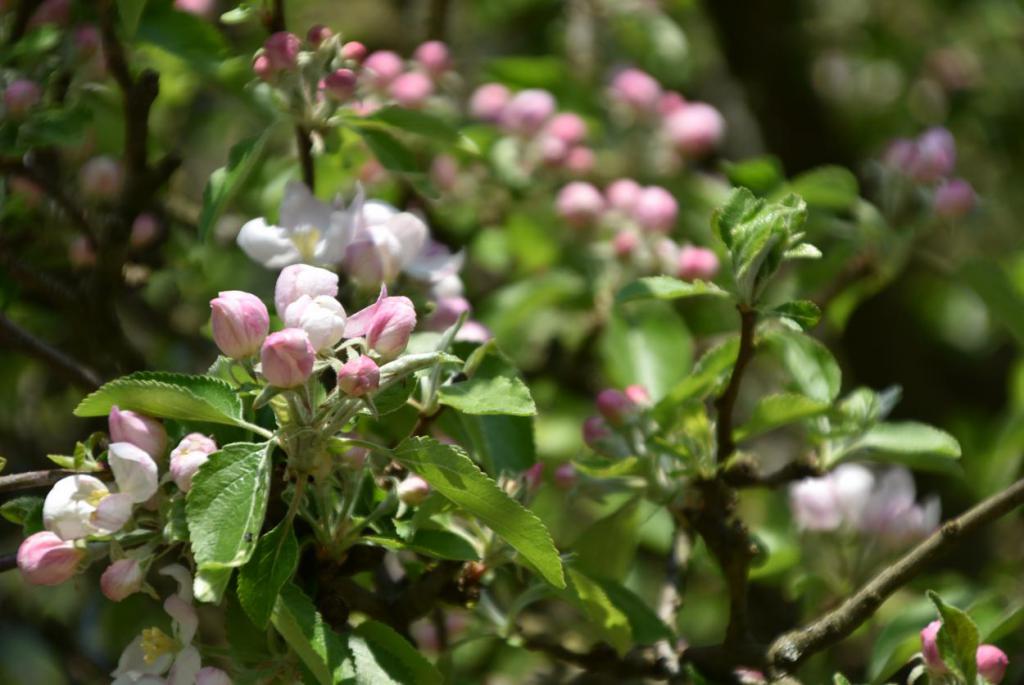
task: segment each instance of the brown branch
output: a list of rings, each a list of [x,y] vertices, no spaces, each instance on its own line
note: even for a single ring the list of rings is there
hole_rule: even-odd
[[[16,324],[5,316],[0,313],[0,338],[4,339],[12,346],[48,364],[68,380],[88,390],[95,390],[102,382],[101,377],[92,369],[84,365]]]
[[[0,573],[2,573],[17,568],[17,561],[15,552],[14,553],[0,555]]]
[[[726,483],[734,488],[775,488],[800,479],[811,477],[820,477],[824,471],[816,464],[805,460],[796,460],[789,462],[777,470],[767,474],[760,473],[755,463],[750,460],[736,460],[725,468],[721,474]]]
[[[0,493],[4,493],[29,489],[48,487],[65,477],[82,474],[83,472],[70,469],[51,469],[12,474],[5,476],[0,476]],[[100,476],[102,472],[98,473],[94,472],[88,475]]]
[[[315,189],[315,173],[314,160],[312,150],[312,142],[309,131],[300,125],[295,126],[296,142],[296,146],[298,153],[303,180],[306,186],[312,191]]]
[[[956,542],[1010,512],[1024,503],[1024,478],[1003,491],[984,500],[963,514],[946,522],[935,532],[898,560],[888,566],[838,607],[804,627],[782,635],[774,641],[768,651],[768,662],[777,673],[790,673],[810,656],[846,637],[873,615],[889,596],[912,579],[940,554]]]
[[[42,189],[67,216],[78,229],[95,243],[97,235],[95,230],[88,220],[83,210],[64,193],[62,186],[57,178],[50,174],[40,172],[20,160],[5,159],[0,161],[0,172],[11,175],[20,176]]]
[[[427,39],[432,40],[444,40],[446,36],[446,29],[449,10],[449,0],[431,0],[428,4],[427,22]]]
[[[738,355],[727,387],[715,402],[716,413],[717,461],[721,464],[735,451],[735,443],[733,437],[733,415],[744,371],[752,358],[755,350],[756,310],[741,304],[738,308],[741,319],[740,341]]]

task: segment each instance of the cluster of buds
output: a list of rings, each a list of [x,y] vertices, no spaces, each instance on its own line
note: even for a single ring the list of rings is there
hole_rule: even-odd
[[[823,532],[842,530],[852,531],[879,541],[889,548],[899,547],[930,533],[937,527],[940,516],[939,500],[933,496],[923,504],[916,503],[916,491],[912,475],[907,469],[900,467],[891,468],[878,477],[870,470],[857,464],[842,464],[824,477],[802,479],[790,487],[789,496],[790,506],[797,525],[801,530]]]
[[[544,462],[538,461],[520,474],[520,481],[523,486],[522,491],[529,496],[537,492],[545,480],[545,472],[548,470]],[[579,476],[575,466],[569,462],[563,462],[555,467],[551,472],[551,483],[560,490],[566,491],[571,489],[577,484]],[[518,483],[515,490],[519,490]]]
[[[945,218],[958,218],[967,214],[974,208],[977,198],[974,190],[970,183],[964,179],[953,176],[956,163],[956,143],[952,134],[945,128],[937,127],[927,130],[915,139],[898,139],[891,142],[883,155],[882,160],[885,166],[916,184],[931,190],[931,204],[936,215]]]
[[[982,644],[977,648],[975,657],[977,672],[989,685],[999,685],[1004,678],[1009,662],[1007,655],[999,648],[990,644]],[[941,658],[938,642],[938,635],[942,625],[941,621],[937,620],[932,622],[920,632],[921,643],[922,647],[921,652],[925,668],[929,674],[941,678],[949,674],[949,669]]]
[[[608,457],[621,458],[632,453],[635,429],[641,425],[645,413],[653,404],[648,391],[642,385],[630,385],[623,390],[613,389],[605,389],[598,393],[595,402],[598,414],[590,417],[583,424],[582,434],[585,444],[596,452]]]
[[[664,273],[689,281],[698,280],[711,280],[718,272],[719,260],[712,250],[691,245],[680,245],[668,237],[675,227],[679,209],[677,201],[669,191],[659,186],[643,186],[628,177],[611,182],[602,192],[589,182],[575,181],[563,186],[556,198],[556,210],[560,217],[571,226],[582,229],[597,228],[599,235],[607,236],[614,256],[640,271]]]

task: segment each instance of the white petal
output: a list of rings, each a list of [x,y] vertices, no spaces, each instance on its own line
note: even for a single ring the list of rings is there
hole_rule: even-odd
[[[153,663],[146,663],[142,645],[142,637],[140,634],[127,646],[120,656],[117,668],[110,674],[116,678],[115,682],[122,682],[139,683],[143,676],[157,676],[165,672],[170,666],[173,660],[173,655],[169,654],[160,655]]]
[[[167,685],[195,685],[197,676],[202,667],[200,654],[196,648],[189,646],[180,652],[175,659],[167,680]]]
[[[433,283],[437,283],[456,275],[462,268],[465,256],[463,250],[453,254],[447,248],[439,243],[431,241],[403,270],[412,278]]]
[[[382,224],[387,223],[394,216],[399,213],[398,209],[388,203],[378,200],[367,200],[362,205],[361,217],[366,226]]]
[[[117,442],[110,445],[108,453],[108,461],[118,486],[119,492],[131,497],[132,501],[138,503],[144,502],[151,498],[157,491],[159,479],[157,465],[149,454],[134,445],[124,442]]]
[[[286,187],[280,210],[280,224],[287,229],[294,230],[303,227],[312,227],[322,232],[326,231],[330,221],[331,207],[327,204],[320,201],[313,195],[303,183],[291,180]]]
[[[185,601],[178,595],[172,595],[164,601],[164,609],[172,618],[175,624],[175,636],[182,645],[190,645],[196,633],[198,626],[198,616],[194,607],[191,603]]]
[[[291,240],[289,232],[283,227],[268,225],[264,219],[259,218],[250,221],[243,225],[237,237],[237,245],[251,258],[269,269],[278,269],[301,261],[301,256],[298,249]]]
[[[408,212],[403,212],[394,216],[387,222],[386,226],[397,242],[398,250],[396,255],[399,268],[403,269],[414,262],[426,245],[430,234],[426,225],[418,216]]]
[[[107,489],[103,482],[94,477],[86,475],[67,476],[55,483],[45,498],[43,509],[43,520],[46,528],[66,541],[89,536],[98,532],[92,522],[92,516],[97,507],[88,501],[98,493],[106,493]]]
[[[179,564],[173,564],[163,567],[158,571],[161,575],[165,575],[174,579],[178,584],[178,596],[188,603],[192,602],[193,598],[193,581],[190,572],[183,566]]]
[[[122,529],[132,515],[133,501],[129,494],[115,493],[104,498],[97,507],[91,518],[93,524],[101,533],[112,534]]]

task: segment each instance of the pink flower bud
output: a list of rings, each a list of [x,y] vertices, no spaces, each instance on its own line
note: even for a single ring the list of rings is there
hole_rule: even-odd
[[[425,323],[428,330],[439,331],[444,331],[456,323],[461,315],[470,311],[471,307],[470,303],[464,297],[459,296],[455,297],[445,297],[441,298],[437,301],[435,310],[430,316]]]
[[[317,48],[326,41],[333,36],[333,32],[327,27],[323,25],[314,25],[307,31],[307,41],[315,48]]]
[[[232,358],[241,359],[254,355],[260,348],[269,331],[269,314],[264,303],[257,296],[241,291],[223,291],[210,302],[211,312],[211,325],[214,341],[223,354]]]
[[[567,490],[573,487],[577,480],[577,473],[574,467],[571,463],[563,463],[556,468],[553,477],[554,483],[556,487],[563,490]]]
[[[666,116],[682,109],[687,105],[686,101],[679,92],[669,91],[662,94],[658,106],[658,111],[662,116]]]
[[[562,141],[569,146],[576,145],[584,141],[587,135],[587,129],[586,124],[580,116],[574,113],[569,112],[556,114],[548,123],[545,130],[550,135]]]
[[[116,443],[123,442],[132,444],[145,452],[154,459],[160,459],[164,454],[167,444],[167,433],[161,422],[151,417],[128,410],[121,410],[115,405],[111,408],[108,418],[108,429],[111,441]]]
[[[72,541],[65,541],[52,532],[45,531],[34,534],[25,539],[18,548],[17,563],[24,579],[31,584],[40,585],[58,585],[74,577],[79,563],[85,558],[86,550],[76,547]]]
[[[345,363],[338,371],[338,388],[346,394],[355,397],[361,397],[376,391],[379,385],[380,377],[379,366],[368,356],[362,355]]]
[[[942,660],[939,652],[937,635],[942,626],[941,621],[935,620],[927,625],[920,633],[922,648],[922,654],[925,665],[930,672],[937,674],[945,673],[947,669],[945,664]]]
[[[634,68],[627,68],[616,74],[612,81],[610,91],[612,98],[639,113],[648,113],[656,111],[662,94],[662,90],[659,84],[650,74]]]
[[[77,28],[74,33],[74,46],[80,57],[85,58],[90,57],[98,52],[101,46],[101,38],[100,33],[96,26],[91,24],[86,24]]]
[[[583,146],[577,146],[570,149],[567,154],[564,163],[565,168],[569,171],[575,174],[580,175],[586,174],[593,170],[596,162],[596,157],[594,153],[590,148]]]
[[[130,504],[138,504],[148,501],[158,490],[158,466],[147,451],[131,443],[125,442],[112,442],[108,450],[107,459],[118,487],[117,497],[125,497]]]
[[[134,248],[139,249],[151,244],[158,237],[160,230],[160,224],[154,215],[150,213],[143,213],[136,217],[132,225],[129,240],[130,245]]]
[[[11,82],[4,91],[4,102],[8,115],[14,118],[21,118],[40,102],[41,96],[41,89],[35,82],[25,79],[18,79]]]
[[[389,85],[390,94],[402,107],[413,108],[420,107],[432,95],[434,87],[433,83],[428,76],[420,72],[407,72],[396,77]]]
[[[951,133],[945,128],[936,127],[926,131],[917,139],[916,152],[910,166],[910,174],[914,180],[923,183],[930,183],[950,174],[955,166],[956,156],[956,150],[955,141]]]
[[[508,88],[501,84],[495,83],[489,83],[478,87],[471,96],[469,104],[469,110],[472,117],[478,120],[495,123],[501,120],[505,108],[511,98],[511,94]]]
[[[632,214],[636,220],[644,229],[655,232],[666,233],[670,231],[675,224],[678,213],[678,204],[674,197],[664,188],[657,186],[649,186],[642,189],[632,210]]]
[[[392,359],[403,351],[416,324],[416,314],[412,302],[406,297],[386,297],[386,289],[382,288],[381,295],[375,303],[353,315],[349,320],[345,332],[346,338],[365,336],[368,346],[387,360]]]
[[[664,121],[664,128],[667,136],[674,146],[687,157],[696,158],[706,155],[719,144],[725,133],[725,120],[717,109],[707,103],[693,102],[667,116]]]
[[[967,214],[974,208],[976,200],[975,192],[970,183],[963,179],[957,178],[944,182],[936,189],[933,200],[936,214],[945,218],[959,218]]]
[[[640,241],[639,236],[635,233],[627,229],[616,234],[612,242],[613,249],[617,257],[624,259],[629,257],[637,247]]]
[[[368,76],[371,84],[380,89],[384,89],[403,72],[404,66],[402,58],[393,51],[381,50],[369,54],[363,62],[363,67],[370,72]]]
[[[415,51],[413,55],[413,60],[419,64],[422,68],[433,76],[437,76],[447,71],[450,67],[450,55],[447,45],[441,41],[433,40],[421,44]]]
[[[636,403],[623,392],[615,389],[606,389],[599,393],[596,400],[597,410],[611,426],[622,426],[635,415],[637,408]]]
[[[611,183],[605,190],[605,194],[609,207],[626,212],[630,212],[636,204],[642,191],[642,187],[637,182],[632,179],[626,178],[622,178]]]
[[[264,81],[270,81],[274,73],[270,60],[265,54],[260,54],[254,57],[252,65],[252,70],[257,77]]]
[[[282,388],[292,388],[303,384],[312,374],[316,354],[309,340],[308,334],[303,329],[287,328],[268,336],[262,345],[261,354],[262,374],[271,385]]]
[[[584,443],[593,449],[597,450],[600,444],[612,436],[612,433],[608,426],[607,422],[600,416],[591,416],[586,419],[583,425],[582,432]]]
[[[626,387],[624,391],[625,396],[636,405],[642,407],[646,407],[651,405],[652,401],[649,393],[643,385],[638,384],[634,384]]]
[[[978,647],[976,653],[976,661],[978,674],[985,678],[986,682],[994,685],[998,685],[1003,679],[1009,663],[1007,655],[1000,649],[994,645],[984,644]]]
[[[349,41],[342,46],[340,52],[342,59],[360,63],[364,60],[367,54],[367,49],[363,43],[356,41]]]
[[[274,300],[277,314],[283,319],[290,304],[304,295],[314,298],[323,295],[336,298],[338,291],[338,275],[328,270],[303,264],[296,264],[284,268],[279,275],[275,287]]]
[[[90,240],[84,236],[79,236],[74,238],[69,246],[68,256],[71,264],[75,269],[87,268],[95,265],[97,256]]]
[[[323,295],[312,298],[308,295],[304,295],[288,306],[284,319],[285,326],[292,328],[300,328],[306,331],[314,349],[318,352],[330,349],[342,339],[346,325],[346,313],[338,300],[331,296]]]
[[[44,0],[32,15],[29,21],[29,27],[33,28],[47,24],[55,24],[60,26],[64,26],[69,22],[70,16],[71,4],[70,0]]]
[[[144,577],[141,565],[138,560],[126,558],[116,561],[109,565],[102,575],[100,581],[101,590],[106,597],[112,601],[119,602],[141,589]]]
[[[916,143],[910,139],[900,138],[890,142],[882,156],[882,161],[889,166],[904,174],[910,174],[917,151]]]
[[[565,160],[569,151],[568,145],[562,140],[548,133],[544,133],[538,136],[537,142],[539,146],[544,163],[550,166],[554,166],[561,165]]]
[[[483,344],[494,338],[493,332],[485,325],[479,321],[471,320],[467,320],[459,330],[455,337],[455,341]]]
[[[169,472],[175,483],[182,492],[186,492],[190,490],[195,473],[208,460],[209,456],[218,450],[216,442],[207,436],[197,433],[190,433],[183,438],[171,453],[170,458]]]
[[[430,169],[430,180],[441,190],[450,191],[454,189],[458,181],[459,166],[457,160],[450,155],[444,154],[439,154],[432,161]]]
[[[348,100],[355,93],[357,82],[357,75],[350,69],[342,68],[336,70],[324,78],[322,82],[322,89],[332,97],[340,101]]]
[[[175,0],[174,7],[180,11],[204,17],[211,17],[215,9],[215,0]]]
[[[99,156],[91,159],[84,164],[80,170],[79,181],[83,195],[91,198],[101,200],[109,200],[114,198],[121,190],[123,183],[123,167],[119,161],[109,156]]]
[[[409,474],[397,487],[398,498],[404,503],[410,506],[417,506],[427,499],[430,493],[430,486],[424,479],[414,474]]]
[[[604,200],[599,191],[590,183],[579,181],[575,181],[568,184],[561,189],[556,199],[556,210],[559,216],[573,226],[582,227],[595,221],[604,209]]]
[[[528,491],[533,492],[539,488],[543,481],[544,462],[537,462],[523,472],[523,478]]]
[[[301,41],[297,36],[286,31],[279,31],[269,36],[264,43],[264,53],[269,61],[271,71],[286,71],[296,68],[298,55],[301,48]]]
[[[196,674],[195,685],[232,685],[232,681],[226,672],[216,667],[204,667]]]
[[[548,91],[540,89],[526,89],[518,93],[510,99],[503,111],[501,121],[504,126],[513,132],[527,135],[536,133],[553,114],[556,107],[555,99]]]
[[[717,274],[719,267],[719,261],[716,254],[710,249],[686,245],[681,248],[678,259],[678,277],[683,280],[688,281],[700,280],[709,281]]]

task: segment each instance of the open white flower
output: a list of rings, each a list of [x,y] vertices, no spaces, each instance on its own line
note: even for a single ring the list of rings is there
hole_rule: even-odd
[[[316,199],[304,184],[291,181],[286,187],[280,211],[279,225],[272,225],[262,218],[253,219],[242,226],[237,238],[237,243],[247,255],[269,269],[280,269],[286,266],[299,263],[322,264],[335,264],[341,261],[352,235],[353,212],[344,210],[339,201],[329,204]],[[361,190],[352,204],[357,208],[361,203]]]
[[[164,603],[164,608],[172,620],[172,635],[168,635],[156,627],[147,628],[128,645],[120,657],[117,669],[112,673],[114,685],[193,685],[202,667],[200,654],[192,644],[198,627],[198,617],[192,602],[192,577],[182,565],[173,564],[158,571],[175,579],[179,586],[178,592],[168,597]]]

